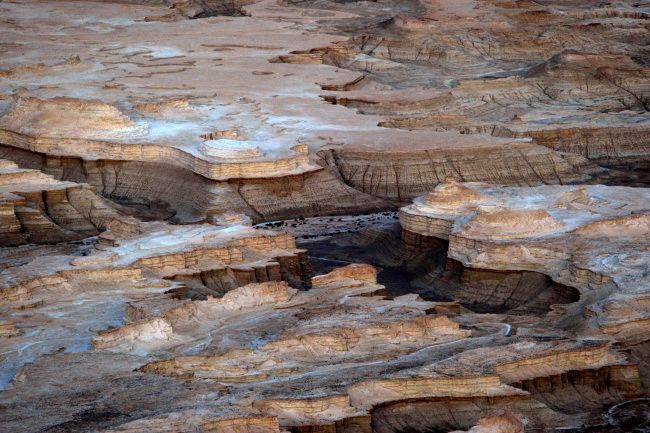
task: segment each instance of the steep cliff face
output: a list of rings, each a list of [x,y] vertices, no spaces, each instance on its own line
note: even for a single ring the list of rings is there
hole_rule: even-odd
[[[447,236],[449,240],[448,256],[468,267],[498,270],[516,270],[523,274],[533,271],[544,274],[562,285],[543,294],[553,311],[548,315],[557,319],[562,326],[579,327],[581,333],[589,336],[593,333],[629,347],[635,347],[646,340],[637,333],[645,324],[648,283],[645,278],[647,217],[648,193],[647,189],[597,186],[577,187],[497,188],[482,184],[459,184],[451,181],[431,194],[402,209],[401,218],[404,229],[427,236]],[[470,279],[468,285],[451,291],[461,299],[472,300],[492,299],[499,290],[507,291],[508,284],[499,284],[494,288]],[[463,191],[475,198],[450,204],[444,191]],[[513,293],[534,293],[536,285],[529,282]],[[482,274],[477,270],[468,270],[462,269],[461,280],[468,274]],[[508,296],[508,302],[513,302],[518,296]],[[633,304],[634,308],[622,307],[626,302]],[[428,283],[433,285],[437,278],[430,278]],[[477,290],[479,294],[472,294],[469,288]],[[573,302],[564,306],[551,304]],[[577,289],[572,296],[570,287]],[[586,320],[577,320],[584,314]]]
[[[407,201],[425,193],[449,177],[454,177],[462,181],[481,181],[509,185],[569,184],[589,181],[592,177],[605,171],[584,158],[571,154],[560,154],[526,142],[503,142],[496,145],[482,145],[481,140],[477,139],[476,147],[469,145],[457,147],[453,141],[448,146],[409,150],[407,145],[398,151],[385,150],[381,151],[346,149],[321,150],[318,154],[330,165],[337,168],[346,184],[366,193],[390,200]]]
[[[105,228],[110,221],[119,216],[116,206],[96,195],[94,189],[88,186],[67,182],[59,181],[38,171],[21,169],[11,161],[0,160],[0,199],[2,211],[2,223],[0,227],[0,246],[17,245],[27,243],[52,243],[78,240],[96,235]]]
[[[96,2],[26,0],[0,3],[0,357],[0,431],[52,433],[367,433],[575,431],[627,432],[647,429],[650,297],[648,277],[650,220],[649,165],[648,7],[639,2],[516,1],[178,0],[104,0]]]
[[[547,276],[541,273],[532,271],[500,270],[467,267],[452,259],[448,259],[444,265],[431,270],[413,282],[414,286],[418,287],[421,292],[422,296],[453,299],[461,303],[468,308],[478,312],[507,312],[514,315],[538,314],[543,315],[551,311],[553,305],[576,303],[580,298],[580,292],[575,288],[554,282]]]
[[[129,207],[145,219],[168,219],[181,223],[197,222],[225,212],[246,213],[256,221],[286,219],[291,217],[376,211],[395,206],[392,202],[362,192],[341,182],[337,171],[324,169],[309,173],[279,178],[251,179],[235,179],[228,181],[215,181],[171,165],[145,162],[104,160],[94,161],[85,161],[75,158],[45,156],[41,154],[0,147],[0,154],[19,162],[21,166],[41,170],[58,179],[92,185],[101,196]]]
[[[554,149],[562,152],[580,155],[603,166],[625,169],[642,168],[647,165],[648,133],[648,127],[624,127],[584,128],[572,127],[556,129],[552,128],[526,131],[519,130],[514,127],[512,131],[504,130],[499,130],[498,135],[517,137],[531,137],[534,143]]]

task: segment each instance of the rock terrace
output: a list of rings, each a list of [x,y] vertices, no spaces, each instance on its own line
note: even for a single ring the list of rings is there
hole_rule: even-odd
[[[51,433],[398,433],[649,432],[650,222],[650,69],[647,50],[650,7],[643,2],[509,1],[178,0],[0,1],[0,432]]]

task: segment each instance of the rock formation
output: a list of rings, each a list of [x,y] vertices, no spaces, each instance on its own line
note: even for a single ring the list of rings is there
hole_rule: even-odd
[[[94,2],[23,0],[0,3],[0,431],[27,433],[222,433],[617,432],[648,432],[650,289],[650,175],[650,72],[647,53],[649,7],[642,2],[383,0],[99,0]]]
[[[626,346],[637,346],[647,340],[639,335],[645,332],[647,311],[644,305],[650,288],[646,273],[648,246],[647,238],[649,215],[650,191],[642,188],[595,186],[548,186],[529,188],[497,188],[484,184],[459,184],[450,180],[447,185],[441,185],[431,194],[402,209],[400,217],[404,230],[424,236],[440,237],[449,240],[448,257],[467,267],[500,271],[533,271],[546,275],[555,282],[579,290],[579,300],[566,306],[554,305],[550,315],[556,318],[560,327],[567,326],[585,337],[594,335]],[[473,199],[451,207],[441,192],[453,188],[462,191]],[[576,323],[576,316],[585,318]],[[440,205],[435,201],[440,196]]]
[[[27,243],[49,243],[80,240],[97,234],[106,227],[109,222],[119,215],[113,204],[96,195],[92,187],[71,182],[57,180],[36,170],[22,169],[9,160],[0,160],[0,204],[1,208],[0,245],[17,245]]]
[[[620,402],[642,393],[638,370],[605,342],[570,340],[542,342],[526,336],[507,338],[499,327],[479,336],[458,326],[466,320],[454,315],[445,303],[425,302],[413,294],[386,300],[370,266],[352,266],[312,280],[313,288],[300,292],[279,281],[248,284],[232,290],[222,297],[203,300],[179,300],[171,282],[156,281],[152,270],[163,276],[173,274],[172,256],[138,258],[138,279],[118,280],[115,271],[106,281],[86,267],[106,266],[100,273],[109,276],[111,268],[102,251],[72,260],[82,270],[58,272],[69,293],[64,299],[51,287],[34,289],[43,299],[36,312],[55,301],[63,317],[74,313],[73,305],[93,291],[92,303],[117,284],[124,288],[110,300],[127,305],[127,325],[99,332],[92,340],[93,349],[85,354],[69,350],[40,358],[60,366],[59,374],[46,378],[39,372],[46,367],[38,361],[22,368],[5,392],[11,412],[21,411],[22,402],[33,397],[33,380],[50,386],[84,372],[95,379],[85,384],[87,392],[114,376],[112,397],[102,403],[111,408],[106,418],[90,414],[89,426],[118,425],[109,431],[145,431],[158,425],[191,432],[191,426],[230,422],[256,422],[265,418],[264,429],[325,428],[336,425],[367,431],[395,431],[406,425],[416,428],[470,427],[481,418],[506,410],[526,415],[532,425],[569,425],[577,418],[587,419],[595,404],[586,399],[581,407],[563,405],[562,400],[582,401],[573,388],[544,391],[540,381],[565,375],[601,400]],[[82,409],[73,404],[76,395],[63,391],[29,424],[34,430],[58,423],[63,428],[73,426]],[[142,395],[131,395],[125,402],[121,394],[146,377],[150,391],[176,397],[155,400],[156,416],[144,415],[153,409]],[[197,400],[187,409],[176,399],[187,400],[192,389],[213,396],[206,401]],[[473,408],[462,409],[464,415],[453,424],[442,412],[472,402]],[[165,239],[139,242],[139,250],[156,249]],[[425,409],[439,411],[441,417],[418,418],[414,414]],[[234,243],[259,244],[258,238],[242,238]],[[10,345],[20,344],[20,335],[9,339]],[[163,268],[149,264],[155,258],[155,263],[171,263]],[[431,362],[444,352],[452,357]],[[183,250],[192,255],[191,244],[184,243]],[[591,370],[600,372],[592,379],[585,379]],[[126,289],[128,281],[140,281],[131,289]],[[105,251],[116,252],[128,243]],[[203,240],[211,233],[203,228]],[[608,397],[600,397],[604,385]],[[194,420],[183,426],[185,417]],[[137,404],[132,410],[123,405]]]

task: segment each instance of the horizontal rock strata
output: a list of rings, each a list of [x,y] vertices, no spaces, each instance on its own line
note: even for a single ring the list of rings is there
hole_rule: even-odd
[[[426,432],[521,433],[525,431],[642,431],[648,427],[650,288],[650,192],[648,21],[650,10],[643,2],[516,1],[180,0],[19,1],[0,2],[0,430],[21,433],[413,433]]]
[[[96,195],[94,189],[87,185],[82,185],[71,182],[58,181],[36,170],[21,169],[11,161],[0,160],[0,206],[1,210],[0,231],[0,245],[15,245],[27,243],[52,243],[78,240],[98,234],[100,230],[105,229],[108,223],[120,215],[117,209],[109,202]]]

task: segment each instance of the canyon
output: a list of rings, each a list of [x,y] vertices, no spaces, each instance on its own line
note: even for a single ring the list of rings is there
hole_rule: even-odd
[[[649,4],[643,1],[475,0],[96,0],[0,0],[0,433],[397,433],[650,432],[650,109]]]

